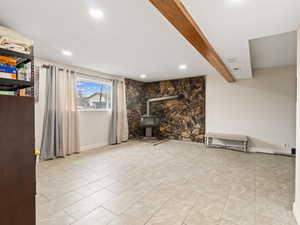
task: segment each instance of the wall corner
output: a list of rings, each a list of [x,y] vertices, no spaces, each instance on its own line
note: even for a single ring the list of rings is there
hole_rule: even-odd
[[[294,202],[293,207],[293,213],[296,221],[298,225],[300,224],[300,213],[298,208],[296,204],[296,202]]]

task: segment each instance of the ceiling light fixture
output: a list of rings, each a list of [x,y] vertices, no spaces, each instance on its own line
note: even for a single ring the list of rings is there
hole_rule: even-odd
[[[144,79],[148,76],[146,74],[142,74],[141,73],[140,78]]]
[[[66,56],[72,56],[72,52],[67,50],[62,50],[62,54]]]
[[[180,68],[178,69],[183,70],[187,69],[187,65],[183,64],[178,67]]]
[[[89,11],[90,16],[97,19],[101,19],[103,16],[104,15],[102,11],[96,8],[90,8]]]

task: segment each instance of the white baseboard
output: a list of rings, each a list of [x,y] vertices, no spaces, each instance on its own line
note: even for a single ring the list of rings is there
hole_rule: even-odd
[[[300,216],[299,211],[294,201],[293,208],[293,213],[295,218],[298,225],[300,224]]]
[[[264,148],[253,147],[249,147],[248,150],[250,152],[255,153],[259,153],[274,154],[278,154],[289,155],[292,153],[290,152],[291,153],[284,152],[284,151],[280,149]]]
[[[253,147],[249,147],[248,150],[249,152],[256,153],[262,153],[273,154],[277,151],[275,149],[263,148]]]
[[[81,151],[86,151],[94,149],[103,147],[108,145],[108,143],[95,143],[95,144],[80,146],[80,151],[83,152]]]

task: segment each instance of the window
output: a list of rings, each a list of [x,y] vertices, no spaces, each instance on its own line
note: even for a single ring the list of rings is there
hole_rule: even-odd
[[[111,104],[112,86],[111,82],[102,80],[95,78],[89,78],[79,76],[77,80],[77,109],[80,111],[107,111],[111,109]]]

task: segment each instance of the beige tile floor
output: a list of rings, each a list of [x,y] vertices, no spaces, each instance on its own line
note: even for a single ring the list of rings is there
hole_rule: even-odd
[[[116,146],[111,146],[96,150],[89,151],[62,159],[40,162],[37,169],[37,215],[38,225],[194,225],[295,225],[292,212],[294,177],[294,158],[261,154],[250,154],[226,150],[206,149],[200,144],[171,141],[157,146],[142,142],[131,142]]]

